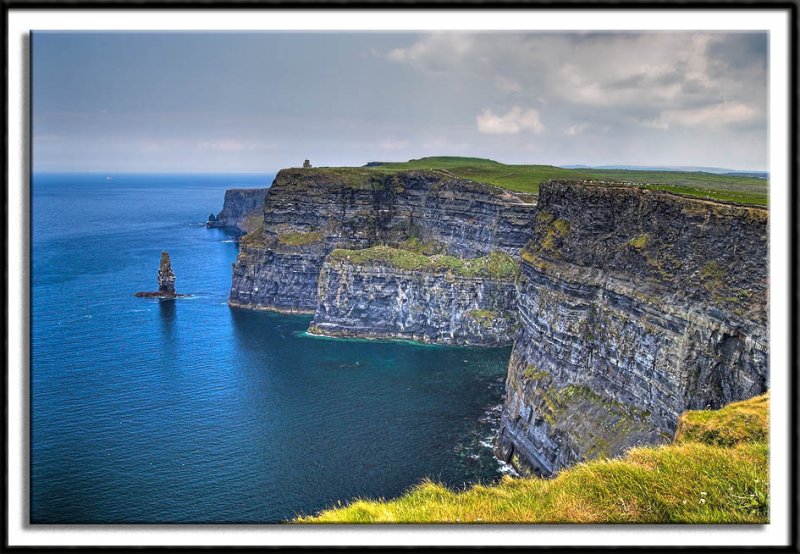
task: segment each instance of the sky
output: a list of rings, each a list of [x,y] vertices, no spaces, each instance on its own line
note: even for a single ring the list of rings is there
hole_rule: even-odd
[[[767,33],[677,32],[616,33],[494,32],[373,33],[315,32],[215,33],[92,33],[34,32],[32,42],[32,110],[34,171],[177,172],[270,172],[310,160],[314,166],[361,165],[370,161],[400,161],[432,155],[477,156],[508,163],[545,164],[710,166],[746,170],[768,170]]]

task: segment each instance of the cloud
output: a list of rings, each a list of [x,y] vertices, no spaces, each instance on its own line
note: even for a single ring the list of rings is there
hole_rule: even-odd
[[[593,118],[605,118],[598,108],[613,109],[620,115],[643,120],[657,120],[662,112],[703,109],[723,103],[745,103],[751,105],[765,118],[766,110],[766,75],[764,34],[708,32],[627,32],[619,33],[435,33],[422,37],[406,48],[395,49],[388,56],[391,60],[433,73],[445,73],[447,81],[474,87],[476,81],[491,77],[493,103],[518,102],[521,95],[531,102],[535,97],[565,109],[569,105],[594,109]]]
[[[572,125],[568,127],[564,130],[563,134],[567,136],[574,136],[582,134],[589,126],[589,125],[585,123],[578,124]]]
[[[659,120],[666,128],[674,124],[686,127],[715,127],[754,121],[761,118],[761,112],[756,108],[743,102],[725,102],[720,104],[695,109],[679,110],[666,110],[662,112]]]
[[[534,109],[523,110],[517,106],[513,106],[505,115],[498,115],[489,109],[485,109],[476,119],[479,132],[486,134],[516,134],[524,130],[528,131],[535,134],[540,134],[546,129],[541,122],[538,110]]]
[[[470,55],[476,47],[480,47],[472,38],[471,34],[447,32],[441,32],[427,35],[406,48],[396,48],[389,51],[386,57],[391,61],[410,64],[419,69],[437,72],[458,65],[471,57]],[[440,54],[444,52],[445,56]]]
[[[497,89],[502,92],[511,93],[519,93],[523,91],[522,85],[517,81],[513,79],[503,76],[499,76],[495,78],[495,85]]]

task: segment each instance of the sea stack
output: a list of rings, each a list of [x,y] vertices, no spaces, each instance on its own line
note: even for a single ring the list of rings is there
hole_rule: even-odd
[[[175,276],[172,270],[170,258],[167,251],[162,251],[158,273],[158,291],[154,292],[138,292],[134,295],[138,297],[161,298],[168,299],[186,296],[175,292]]]
[[[175,290],[174,286],[175,280],[175,276],[171,268],[171,263],[169,255],[167,251],[162,251],[160,260],[160,264],[158,274],[159,292],[163,294],[175,295]]]

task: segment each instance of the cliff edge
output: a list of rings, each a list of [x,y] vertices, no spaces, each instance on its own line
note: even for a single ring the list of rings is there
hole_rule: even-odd
[[[518,295],[520,334],[512,352],[500,433],[496,450],[500,457],[522,470],[546,476],[582,460],[605,456],[617,456],[632,446],[665,442],[673,435],[680,412],[689,409],[714,408],[764,392],[768,386],[767,290],[767,211],[762,208],[736,206],[637,188],[587,182],[552,182],[542,185],[532,239],[523,250]]]

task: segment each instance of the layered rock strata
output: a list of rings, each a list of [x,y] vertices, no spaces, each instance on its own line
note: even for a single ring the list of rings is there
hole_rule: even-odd
[[[679,413],[687,409],[714,408],[764,392],[768,386],[767,283],[767,213],[766,209],[723,204],[637,188],[576,182],[553,182],[542,185],[533,237],[523,250],[518,295],[520,334],[513,348],[506,385],[507,389],[496,453],[522,470],[546,476],[584,459],[618,455],[633,445],[667,442],[673,435]]]
[[[517,331],[515,279],[518,267],[517,262],[507,254],[496,252],[482,258],[463,260],[441,255],[427,256],[379,246],[365,250],[334,250],[324,263],[319,277],[317,309],[309,329],[312,333],[343,337],[398,338],[428,343],[482,346],[503,346],[512,344]]]
[[[211,214],[207,223],[208,228],[229,228],[243,234],[256,230],[261,224],[263,218],[264,200],[268,189],[264,188],[256,189],[228,189],[225,193],[223,208],[218,215]]]
[[[512,193],[499,188],[457,178],[445,172],[435,171],[386,172],[373,169],[353,168],[280,170],[266,196],[262,228],[241,242],[239,258],[234,266],[229,304],[240,307],[314,313],[317,305],[317,280],[326,256],[335,248],[362,249],[381,244],[395,246],[411,238],[438,247],[441,252],[462,258],[486,255],[494,250],[515,254],[529,240],[535,203],[530,196]]]

